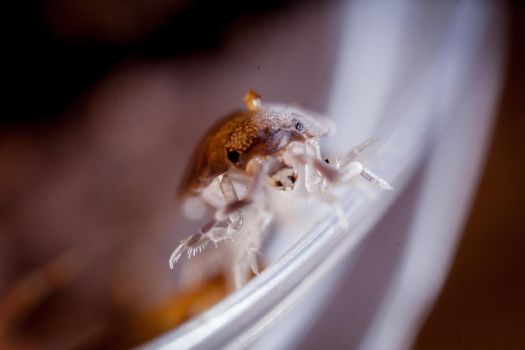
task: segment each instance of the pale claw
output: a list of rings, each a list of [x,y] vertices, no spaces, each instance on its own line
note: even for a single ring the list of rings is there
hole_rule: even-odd
[[[260,272],[259,268],[259,264],[258,257],[260,253],[255,249],[253,248],[249,250],[247,259],[251,270],[255,275],[259,275]]]
[[[198,233],[180,241],[179,246],[174,250],[169,259],[169,267],[172,269],[182,255],[186,252],[188,259],[200,252],[207,246],[209,242],[213,242],[217,247],[217,243],[227,239],[233,238],[236,233],[238,233],[240,226],[238,222],[232,222],[226,227],[213,227],[205,233]],[[241,224],[242,226],[242,219]]]
[[[393,188],[388,182],[377,175],[370,170],[366,168],[363,168],[360,173],[362,177],[371,182],[386,190],[393,190]]]
[[[186,248],[182,243],[174,250],[169,259],[169,264],[171,270],[172,268],[173,270],[174,266],[180,258],[183,252],[184,252]]]
[[[180,258],[184,252],[187,252],[188,258],[195,255],[196,253],[200,252],[205,248],[208,243],[210,239],[206,235],[201,233],[197,233],[183,240],[181,240],[179,246],[174,250],[169,259],[169,264],[171,269],[173,269],[174,265]]]

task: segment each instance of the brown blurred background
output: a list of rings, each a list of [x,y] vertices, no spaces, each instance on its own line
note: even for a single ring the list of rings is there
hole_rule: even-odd
[[[525,103],[525,7],[522,2],[514,1],[509,6],[510,21],[509,25],[510,47],[505,83],[498,109],[494,132],[480,185],[449,276],[437,302],[419,335],[415,349],[525,349],[525,182]]]
[[[3,100],[4,110],[0,132],[0,297],[0,327],[11,316],[21,325],[20,336],[3,343],[4,329],[0,328],[0,347],[32,349],[43,343],[55,348],[69,348],[84,341],[95,347],[113,325],[165,294],[174,285],[158,273],[158,263],[165,264],[173,239],[168,237],[174,225],[184,232],[168,189],[175,188],[176,180],[171,175],[189,156],[182,138],[191,136],[193,120],[172,121],[172,110],[182,115],[203,98],[209,98],[218,110],[233,103],[214,100],[213,91],[221,86],[201,86],[202,81],[193,81],[178,68],[204,61],[209,53],[216,55],[215,65],[201,75],[225,74],[213,70],[230,64],[222,46],[228,35],[242,43],[242,32],[293,5],[295,1],[264,1],[118,0],[48,0],[12,3],[6,11],[8,37],[2,45],[7,63],[3,65],[2,81],[8,91]],[[525,121],[524,117],[525,7],[518,1],[508,3],[510,47],[506,78],[484,174],[450,274],[437,303],[423,327],[415,345],[416,349],[525,349],[525,223]],[[302,99],[311,101],[313,110],[321,104],[330,72],[321,72],[317,95],[302,95]],[[25,298],[32,298],[18,292],[17,283],[25,284],[47,301],[33,310]],[[44,265],[51,287],[61,291],[49,296],[33,273]],[[145,114],[153,120],[152,133],[144,136],[142,121]],[[274,93],[291,101],[303,92],[282,90]],[[161,250],[162,254],[154,261],[143,252]],[[266,65],[246,67],[263,75]],[[136,284],[134,272],[151,277]],[[161,281],[167,284],[156,287],[154,296],[148,286]],[[144,232],[166,232],[155,240]],[[241,92],[231,88],[232,101],[237,101]],[[21,310],[11,310],[13,294]],[[308,51],[304,59],[320,59]],[[306,36],[322,31],[326,22]],[[203,114],[213,115],[215,111],[203,110]],[[35,316],[25,323],[28,312]],[[326,64],[331,59],[321,56]],[[192,98],[177,100],[182,95]]]
[[[167,261],[179,239],[195,231],[196,225],[183,217],[174,196],[181,174],[206,126],[242,104],[242,97],[252,86],[262,90],[268,100],[307,101],[304,106],[318,111],[326,99],[338,39],[333,37],[340,22],[333,7],[313,1],[266,0],[221,2],[213,0],[46,0],[9,3],[7,25],[11,34],[2,45],[7,62],[2,66],[3,85],[7,86],[0,130],[0,348],[18,349],[129,348],[165,331],[210,305],[209,299],[187,302],[203,293],[186,285],[219,264],[207,265],[208,269],[188,268],[184,279],[180,263],[171,271]],[[213,279],[210,286],[213,301],[225,295],[224,286],[216,286]],[[220,257],[221,246],[211,251]]]

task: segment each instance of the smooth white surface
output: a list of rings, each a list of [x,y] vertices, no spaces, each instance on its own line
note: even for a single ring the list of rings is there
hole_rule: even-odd
[[[499,94],[504,44],[501,40],[502,18],[497,5],[470,1],[464,2],[451,14],[460,19],[447,29],[447,37],[457,38],[463,36],[460,40],[451,40],[443,49],[439,60],[442,64],[439,75],[432,81],[436,88],[434,111],[441,120],[436,126],[425,156],[424,166],[407,190],[410,194],[408,198],[397,202],[391,212],[403,212],[403,220],[387,219],[388,224],[382,225],[370,234],[388,242],[394,231],[405,230],[405,235],[398,235],[387,244],[376,242],[366,244],[348,265],[346,283],[335,296],[329,309],[310,330],[310,334],[298,348],[313,349],[325,344],[331,344],[335,348],[388,349],[404,349],[409,347],[445,278],[477,183],[489,136],[494,107]],[[384,272],[374,274],[375,270],[388,272],[390,280],[382,284],[367,281],[376,277],[385,278]],[[402,255],[391,253],[400,247],[404,250]],[[380,264],[383,259],[385,267],[372,267]],[[339,329],[330,333],[330,327]],[[487,35],[488,27],[492,32]]]

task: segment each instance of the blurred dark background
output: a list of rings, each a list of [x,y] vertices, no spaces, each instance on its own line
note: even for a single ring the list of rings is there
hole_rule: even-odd
[[[242,103],[242,96],[252,87],[262,88],[269,100],[308,101],[307,107],[318,110],[326,97],[337,39],[327,40],[328,34],[336,33],[338,15],[329,4],[312,1],[233,1],[229,2],[173,0],[45,0],[9,3],[4,11],[7,38],[2,44],[5,61],[2,77],[6,92],[0,130],[0,349],[128,348],[170,329],[211,302],[189,302],[186,294],[182,297],[174,292],[184,288],[178,280],[180,264],[172,272],[166,262],[180,235],[194,231],[195,225],[182,217],[174,196],[180,177],[196,143],[207,125]],[[212,284],[213,301],[223,297],[226,291]]]
[[[100,106],[100,90],[111,103],[127,97],[112,93],[127,82],[113,79],[114,70],[147,87],[149,82],[136,77],[130,66],[161,63],[168,58],[182,65],[211,52],[220,52],[223,39],[235,31],[247,30],[254,23],[296,4],[290,0],[257,1],[167,0],[46,0],[9,3],[4,10],[6,39],[2,44],[5,62],[3,66],[4,105],[0,127],[0,297],[0,325],[14,314],[22,319],[27,310],[11,310],[7,299],[15,283],[51,260],[54,282],[59,287],[76,276],[75,269],[82,270],[82,259],[67,249],[77,243],[67,232],[89,235],[99,228],[88,223],[104,220],[115,225],[114,237],[140,237],[116,227],[116,220],[129,220],[128,230],[135,232],[155,225],[152,219],[139,216],[159,208],[154,200],[156,192],[148,193],[143,180],[158,181],[136,170],[144,159],[157,156],[146,152],[137,159],[126,158],[127,153],[105,154],[100,150],[110,142],[118,150],[126,143],[100,131],[105,125],[119,129],[119,119],[106,119],[96,111],[106,110]],[[434,308],[422,329],[415,345],[416,349],[520,349],[525,347],[525,215],[525,121],[524,117],[525,7],[518,1],[508,3],[510,41],[506,79],[483,176],[450,275]],[[115,277],[127,293],[145,293],[129,281],[129,275],[115,274],[93,287],[88,277],[71,291],[60,294],[38,310],[43,314],[72,307],[73,295],[81,294],[81,302],[72,317],[56,319],[42,327],[44,317],[24,325],[23,332],[32,335],[13,342],[4,340],[6,329],[0,329],[0,347],[38,348],[39,342],[48,342],[61,334],[52,327],[63,326],[70,339],[58,344],[65,348],[92,336],[104,333],[106,324],[119,320],[134,299],[120,290],[111,279]],[[86,245],[101,257],[92,268],[108,265],[123,248],[104,241],[110,252],[97,252],[101,240],[109,239],[94,236]],[[73,255],[78,265],[65,270],[53,258],[63,250]],[[88,217],[76,218],[69,214],[93,207],[98,209]],[[95,301],[82,294],[110,295]],[[109,174],[95,170],[94,165],[111,169]],[[84,140],[95,138],[96,142],[88,148]],[[60,254],[60,259],[70,262],[72,256]],[[100,186],[88,187],[94,177]],[[73,323],[84,329],[77,334]],[[163,200],[167,202],[173,197],[164,195]],[[154,134],[146,145],[158,138]],[[107,198],[108,190],[117,191]],[[141,132],[139,126],[129,132]],[[35,226],[39,236],[33,236]],[[71,209],[71,202],[79,207]],[[175,150],[178,144],[169,144]]]
[[[3,45],[4,57],[7,61],[2,76],[8,94],[4,99],[5,105],[4,123],[38,122],[49,123],[62,116],[66,108],[82,94],[86,92],[114,67],[130,60],[153,61],[169,57],[181,59],[197,52],[212,52],[219,49],[224,36],[241,20],[249,22],[291,4],[292,0],[250,1],[236,1],[220,2],[208,0],[156,0],[152,1],[138,0],[128,1],[114,0],[106,1],[102,0],[88,1],[42,0],[44,1],[11,2],[4,11],[7,31]]]

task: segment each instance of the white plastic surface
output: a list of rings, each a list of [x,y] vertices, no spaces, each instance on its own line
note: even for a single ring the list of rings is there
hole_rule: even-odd
[[[353,278],[348,283],[356,286],[382,276],[381,289],[367,299],[366,294],[352,299],[337,295],[333,305],[347,305],[347,313],[334,318],[324,314],[325,326],[348,328],[347,338],[330,347],[373,349],[403,349],[409,345],[422,318],[438,292],[450,262],[477,177],[490,125],[492,109],[499,89],[501,60],[501,47],[497,42],[502,26],[497,4],[473,1],[419,3],[412,1],[391,2],[387,1],[371,2],[359,1],[343,5],[345,21],[340,53],[328,114],[338,122],[339,133],[331,147],[334,151],[347,149],[369,136],[380,136],[381,140],[366,157],[366,164],[391,182],[397,190],[388,192],[358,184],[344,192],[344,207],[350,223],[349,230],[341,228],[335,215],[330,214],[320,221],[259,276],[212,308],[174,330],[145,345],[144,349],[288,348],[295,346],[314,349],[331,341],[321,334],[305,334],[315,322],[323,305],[327,305],[344,273]],[[404,215],[405,221],[390,230],[406,230],[400,237],[403,253],[392,258],[387,247],[365,242],[380,234],[373,229],[393,203],[406,205],[407,199],[396,200],[410,191],[413,203]],[[364,275],[357,268],[362,261],[372,261],[376,269],[390,274]],[[360,315],[366,320],[351,328]]]

